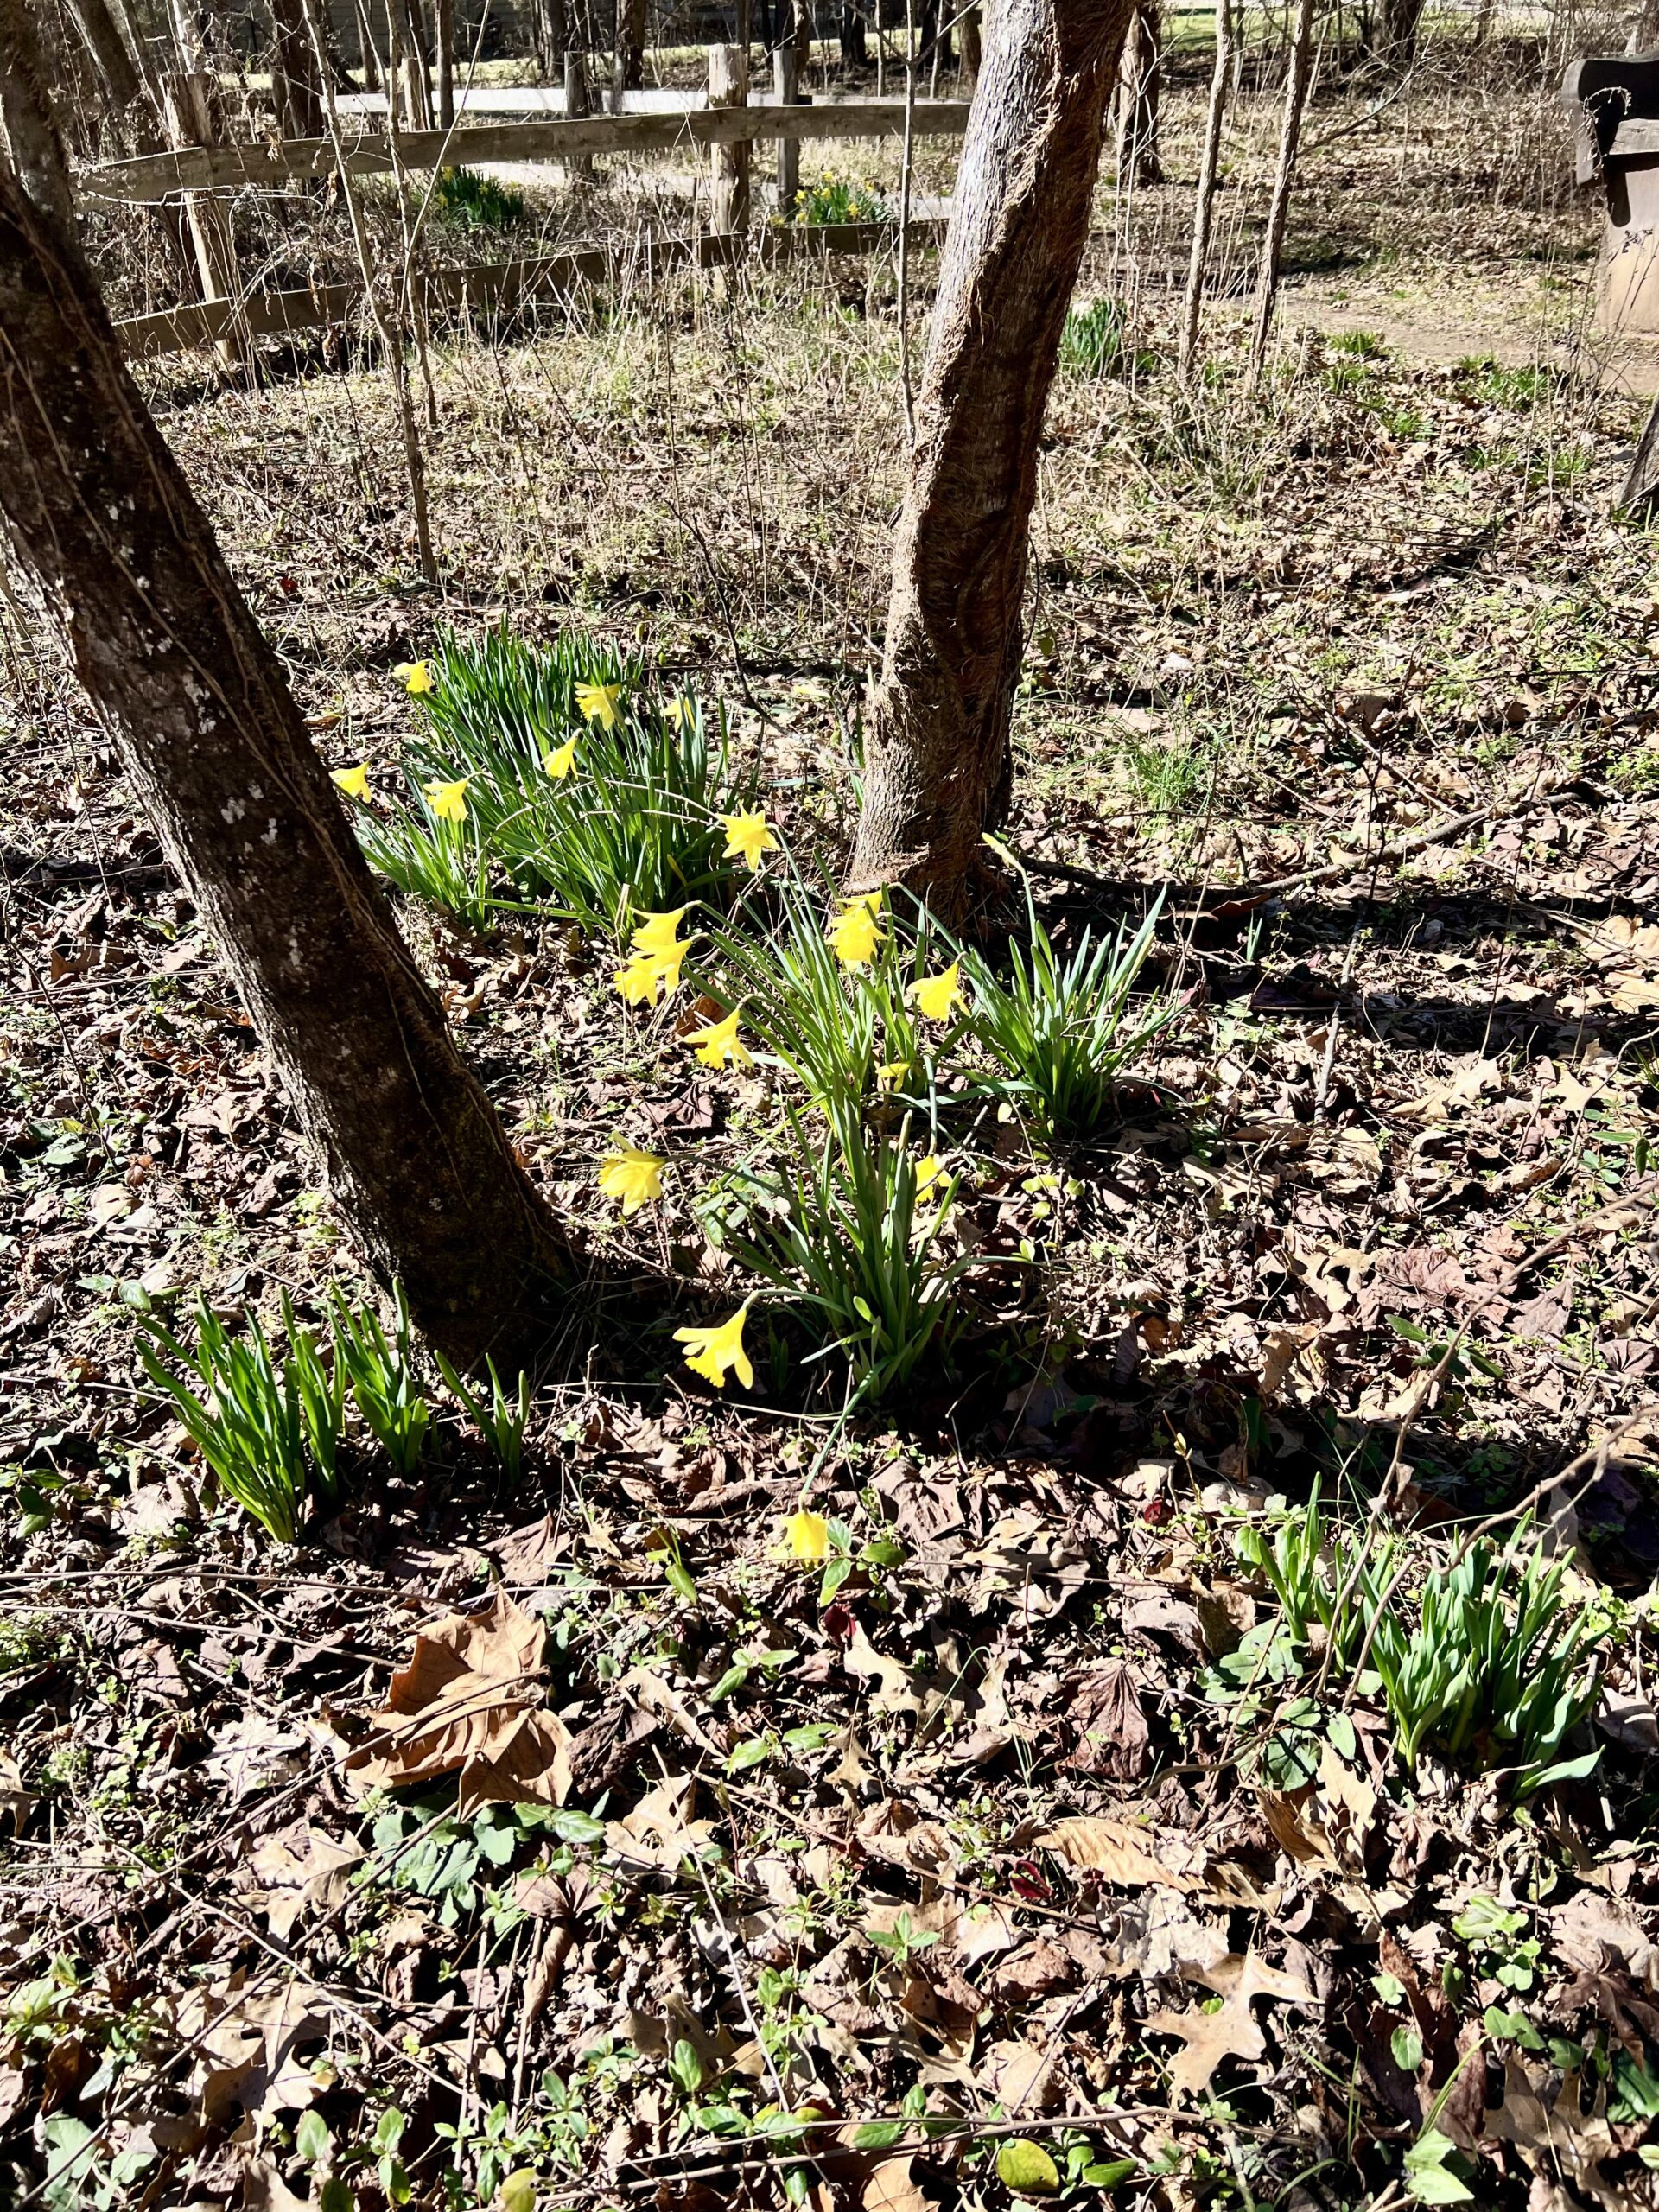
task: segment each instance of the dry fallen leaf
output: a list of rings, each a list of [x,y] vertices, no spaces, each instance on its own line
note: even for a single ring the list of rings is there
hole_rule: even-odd
[[[1177,2036],[1185,2046],[1171,2065],[1170,2082],[1173,2094],[1197,2095],[1206,2088],[1217,2067],[1228,2056],[1255,2062],[1266,2055],[1265,2039],[1249,2009],[1258,1995],[1317,2008],[1318,1995],[1292,1975],[1267,1966],[1251,1953],[1230,1955],[1198,1972],[1197,1978],[1226,1999],[1218,2011],[1206,2012],[1196,2006],[1180,2013],[1164,2008],[1147,2018],[1147,2031]]]
[[[450,1615],[418,1636],[410,1662],[394,1675],[386,1706],[372,1717],[377,1734],[345,1761],[358,1790],[426,1781],[459,1771],[458,1811],[464,1815],[489,1802],[563,1805],[570,1784],[570,1734],[563,1723],[537,1702],[545,1631],[542,1624],[499,1591],[476,1615]]]
[[[1086,1816],[1063,1817],[1036,1839],[1038,1847],[1054,1851],[1074,1866],[1099,1873],[1115,1885],[1134,1888],[1154,1885],[1188,1891],[1204,1886],[1205,1853],[1186,1836],[1141,1827],[1126,1821]]]
[[[912,2174],[912,2156],[906,2154],[885,2158],[874,2168],[865,2183],[861,2196],[861,2212],[925,2212],[926,2201]]]
[[[251,1903],[265,1912],[270,1933],[280,1941],[287,1941],[302,1914],[308,1909],[328,1910],[345,1896],[351,1871],[366,1855],[356,1841],[335,1841],[302,1821],[285,1832],[268,1838],[251,1853],[247,1865],[257,1885]]]

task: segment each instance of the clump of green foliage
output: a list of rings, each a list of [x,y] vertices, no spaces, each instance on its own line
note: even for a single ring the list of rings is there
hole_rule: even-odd
[[[861,180],[828,170],[798,192],[792,218],[797,223],[818,226],[862,223],[888,223],[896,219],[891,205],[880,190]]]
[[[1100,936],[1085,928],[1069,957],[1059,952],[1038,913],[1027,877],[1027,942],[1009,939],[1006,976],[970,947],[961,957],[971,998],[970,1030],[997,1068],[993,1087],[1020,1109],[1045,1139],[1090,1135],[1107,1116],[1122,1071],[1173,1017],[1175,1003],[1167,997],[1141,1012],[1131,998],[1154,940],[1158,908],[1135,931]]]
[[[1218,1666],[1211,1687],[1222,1703],[1273,1681],[1294,1681],[1316,1669],[1323,1681],[1348,1681],[1356,1694],[1381,1695],[1394,1726],[1395,1748],[1409,1770],[1430,1747],[1454,1764],[1514,1769],[1516,1796],[1590,1771],[1599,1753],[1561,1758],[1565,1740],[1592,1711],[1598,1688],[1595,1654],[1606,1628],[1567,1600],[1564,1562],[1548,1560],[1539,1534],[1524,1522],[1503,1547],[1484,1536],[1420,1577],[1408,1572],[1402,1539],[1366,1531],[1351,1536],[1328,1525],[1317,1493],[1305,1508],[1239,1533],[1239,1556],[1270,1587],[1279,1609]]]
[[[435,213],[449,222],[467,228],[500,231],[520,227],[529,219],[529,204],[521,190],[461,166],[441,169],[432,188],[431,202]]]
[[[1061,372],[1082,378],[1103,379],[1116,373],[1124,365],[1128,348],[1128,318],[1122,302],[1103,296],[1084,306],[1069,308],[1063,327],[1058,358]]]
[[[514,907],[536,906],[595,936],[625,937],[628,916],[689,905],[725,906],[735,880],[719,817],[742,809],[754,786],[732,763],[723,714],[709,720],[690,697],[652,696],[643,664],[572,636],[533,646],[502,628],[468,642],[448,636],[423,670],[427,688],[414,694],[417,721],[404,756],[412,803],[403,809],[364,804],[358,833],[371,861],[395,883],[478,928]]]

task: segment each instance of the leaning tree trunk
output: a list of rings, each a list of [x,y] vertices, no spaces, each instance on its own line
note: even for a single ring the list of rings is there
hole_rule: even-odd
[[[917,433],[896,536],[882,678],[867,752],[864,798],[851,876],[858,887],[902,882],[949,916],[960,915],[984,866],[981,833],[1004,812],[1010,787],[1009,721],[1021,649],[1021,608],[1040,432],[1066,311],[1086,241],[1105,113],[1133,0],[1008,0],[989,14],[983,67],[970,113],[916,411]]]
[[[486,1095],[462,1060],[369,872],[276,659],[236,588],[207,521],[137,391],[75,236],[60,152],[46,114],[24,0],[0,0],[0,89],[10,162],[0,162],[0,518],[17,557],[61,620],[77,671],[232,971],[259,1035],[326,1160],[340,1208],[381,1279],[401,1276],[419,1324],[442,1350],[469,1364],[524,1347],[565,1261],[556,1225],[519,1168]]]

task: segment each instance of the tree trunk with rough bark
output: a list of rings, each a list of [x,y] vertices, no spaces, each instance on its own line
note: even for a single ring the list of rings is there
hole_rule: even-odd
[[[1161,84],[1161,9],[1157,0],[1135,8],[1131,37],[1125,41],[1120,86],[1120,113],[1117,154],[1120,181],[1153,187],[1164,181],[1159,146]]]
[[[283,138],[315,138],[321,135],[322,112],[316,65],[302,0],[271,0],[275,36],[272,76],[272,90],[279,132]]]
[[[637,90],[643,87],[647,28],[645,0],[620,0],[618,32],[618,62],[623,90]]]
[[[1414,59],[1416,41],[1425,0],[1376,0],[1375,20],[1375,52],[1379,61],[1388,69],[1399,74],[1410,67]]]
[[[339,1207],[379,1277],[401,1276],[420,1326],[448,1354],[469,1364],[522,1352],[545,1321],[566,1255],[554,1223],[518,1167],[485,1092],[461,1059],[435,1000],[403,944],[274,656],[242,599],[177,463],[147,413],[76,239],[60,152],[45,116],[23,0],[0,0],[0,100],[10,159],[0,163],[0,518],[16,558],[61,620],[77,671],[230,969],[259,1035],[325,1160]]]
[[[1279,152],[1258,270],[1252,329],[1249,372],[1252,385],[1258,384],[1264,371],[1281,273],[1285,235],[1312,67],[1314,0],[1298,0],[1293,30]]]
[[[1010,791],[1009,721],[1022,644],[1021,609],[1041,428],[1066,311],[1086,241],[1105,118],[1133,0],[1008,0],[993,12],[966,137],[916,410],[917,431],[896,537],[882,677],[867,750],[864,798],[851,877],[855,888],[903,883],[950,918],[965,912],[985,865],[981,833],[1001,817]]]

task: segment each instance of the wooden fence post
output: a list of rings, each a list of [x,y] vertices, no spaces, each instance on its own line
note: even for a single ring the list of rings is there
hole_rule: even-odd
[[[710,148],[710,229],[716,234],[735,233],[747,229],[750,207],[751,143],[747,141]],[[749,87],[747,48],[735,45],[712,45],[708,49],[709,108],[747,107]]]
[[[248,360],[251,353],[239,308],[240,283],[229,205],[210,193],[187,193],[185,210],[205,302],[225,301],[232,306],[232,323],[215,346],[223,366],[232,370]],[[219,79],[215,74],[203,70],[187,70],[169,74],[163,82],[163,102],[167,131],[175,148],[210,147],[226,143]]]
[[[567,119],[587,117],[591,112],[584,52],[578,48],[567,48],[564,54],[564,111]],[[592,156],[582,156],[570,160],[567,165],[567,175],[570,180],[585,181],[593,176]]]
[[[780,138],[778,143],[776,192],[778,210],[786,221],[793,215],[799,187],[799,140]],[[798,88],[798,57],[792,36],[773,50],[773,86],[779,105],[800,105]]]

